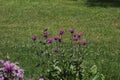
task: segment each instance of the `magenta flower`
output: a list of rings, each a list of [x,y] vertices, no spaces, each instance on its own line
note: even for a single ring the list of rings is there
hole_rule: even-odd
[[[23,73],[17,73],[17,77],[19,78],[23,78],[24,77]]]
[[[70,33],[74,33],[74,29],[70,29],[69,31]]]
[[[4,71],[4,68],[0,68],[0,71]]]
[[[82,37],[84,35],[81,33],[79,33],[77,34],[78,38]]]
[[[22,78],[24,77],[23,72],[24,74],[24,70],[22,69],[18,69],[17,77]]]
[[[48,38],[49,34],[47,33],[43,33],[43,37]]]
[[[54,40],[59,40],[60,37],[58,36],[54,36]]]
[[[2,59],[1,61],[3,64],[2,65],[0,65],[0,72],[2,72],[2,73],[0,73],[0,80],[8,80],[9,78],[10,80],[15,80],[19,78],[23,78],[24,77],[23,74],[24,74],[24,70],[23,69],[20,69],[20,67],[18,65],[16,65],[16,63],[11,63],[10,61],[7,61],[3,63]],[[11,78],[14,78],[14,79],[11,79]],[[18,63],[18,62],[17,62]]]
[[[22,69],[18,69],[18,73],[24,73],[24,70]]]
[[[34,42],[37,38],[37,36],[32,36],[32,40],[34,40]]]
[[[64,30],[60,30],[59,33],[61,35],[65,34],[64,33]]]
[[[78,37],[74,37],[73,39],[74,41],[78,41],[80,39]]]
[[[78,37],[78,34],[75,34],[72,36],[77,37]]]
[[[17,76],[17,72],[16,71],[12,71],[13,75],[13,76]]]
[[[80,43],[83,45],[86,45],[87,41],[86,43],[86,40],[84,40]]]
[[[54,39],[51,38],[47,39],[48,44],[49,43],[52,43],[54,41],[52,40]]]
[[[10,61],[6,61],[4,64],[4,71],[7,73],[9,73],[13,71],[14,69],[15,64],[14,66],[14,64],[9,62]]]
[[[1,73],[0,76],[0,80],[4,80],[4,77]]]
[[[39,80],[44,80],[44,78],[40,78]]]

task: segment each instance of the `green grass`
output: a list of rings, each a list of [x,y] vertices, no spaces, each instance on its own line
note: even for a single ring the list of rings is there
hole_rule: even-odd
[[[73,0],[0,0],[0,58],[6,59],[6,55],[9,55],[11,60],[14,61],[19,61],[22,67],[26,70],[25,73],[26,77],[31,77],[30,73],[33,73],[33,77],[35,77],[39,76],[39,68],[34,70],[34,66],[38,60],[34,56],[29,50],[29,45],[31,36],[34,35],[40,36],[43,29],[43,28],[47,27],[49,28],[49,32],[53,35],[55,35],[59,29],[65,29],[66,31],[70,28],[75,28],[77,32],[78,31],[83,32],[85,37],[83,38],[87,39],[88,43],[86,51],[85,62],[86,65],[90,67],[94,64],[98,65],[98,70],[104,74],[106,78],[106,80],[120,80],[120,73],[119,75],[120,69],[120,18],[120,8],[109,7],[105,8],[101,7],[87,7],[82,0],[75,1]],[[67,36],[67,34],[64,35]]]

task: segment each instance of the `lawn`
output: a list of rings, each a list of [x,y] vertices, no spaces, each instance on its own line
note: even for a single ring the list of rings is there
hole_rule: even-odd
[[[120,49],[120,7],[112,7],[110,6],[105,8],[100,6],[89,7],[84,2],[84,0],[0,0],[0,58],[5,59],[6,59],[7,54],[9,56],[11,61],[15,62],[16,61],[20,62],[21,66],[21,67],[25,69],[25,76],[28,77],[35,77],[35,78],[39,76],[39,68],[34,67],[38,59],[35,58],[33,53],[30,52],[29,48],[27,48],[31,42],[31,37],[32,35],[41,36],[41,33],[44,28],[49,28],[49,32],[51,33],[51,36],[57,34],[59,29],[65,29],[67,34],[68,33],[68,29],[73,28],[77,31],[83,32],[84,36],[84,39],[88,40],[87,41],[87,45],[85,58],[84,62],[86,66],[90,67],[93,65],[97,65],[99,72],[103,73],[105,76],[106,80],[120,80]],[[65,34],[66,37],[69,35]],[[66,38],[66,43],[68,41]]]

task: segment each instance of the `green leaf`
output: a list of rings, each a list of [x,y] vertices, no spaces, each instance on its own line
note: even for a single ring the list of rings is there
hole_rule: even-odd
[[[97,67],[98,66],[94,65],[90,68],[90,72],[93,74],[96,74],[97,72]]]

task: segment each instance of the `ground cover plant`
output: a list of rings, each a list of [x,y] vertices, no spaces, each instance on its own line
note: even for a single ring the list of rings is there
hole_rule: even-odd
[[[82,32],[84,33],[84,37],[87,41],[87,47],[86,45],[84,64],[90,69],[93,65],[97,65],[98,70],[99,72],[104,74],[105,78],[105,80],[120,80],[120,73],[119,75],[120,69],[120,62],[119,64],[120,58],[119,54],[120,52],[120,46],[119,48],[120,40],[120,36],[119,38],[120,30],[120,9],[119,7],[115,8],[110,6],[105,8],[96,6],[92,7],[88,7],[88,5],[84,4],[84,0],[0,0],[0,58],[6,60],[6,58],[10,58],[11,61],[14,62],[18,61],[21,65],[19,66],[25,70],[25,78],[30,78],[28,77],[40,79],[39,78],[40,75],[38,75],[40,67],[36,68],[34,66],[38,64],[39,59],[36,59],[36,56],[30,51],[29,46],[31,45],[31,41],[29,41],[31,37],[31,35],[36,35],[36,36],[40,35],[44,27],[48,27],[51,34],[51,35],[55,35],[59,29],[64,29],[66,30],[72,27],[78,31]],[[64,37],[68,37],[70,35],[65,34]],[[66,43],[69,39],[65,39]],[[33,75],[30,74],[32,73]]]

